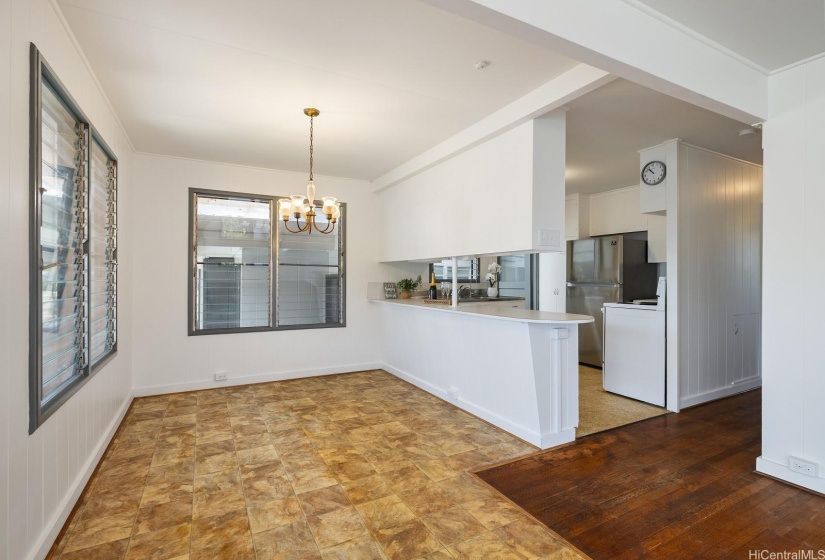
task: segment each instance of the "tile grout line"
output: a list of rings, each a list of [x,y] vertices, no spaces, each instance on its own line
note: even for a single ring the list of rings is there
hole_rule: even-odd
[[[140,509],[143,498],[151,469],[152,460],[150,460],[144,480],[140,498],[130,534],[126,549],[124,554],[124,558],[127,558],[132,546],[132,540],[137,522],[140,513]],[[158,440],[163,429],[164,422],[169,408],[169,402],[167,398],[166,407],[161,421],[161,425],[153,438],[154,445],[154,449],[157,449]],[[119,447],[120,443],[116,446]]]
[[[502,460],[509,461],[515,458],[508,456],[522,448],[524,443],[494,427],[490,433],[489,424],[437,398],[433,398],[418,388],[411,385],[405,390],[398,390],[401,385],[410,385],[379,370],[367,373],[384,373],[391,381],[383,377],[368,377],[367,381],[350,384],[336,381],[332,383],[325,378],[322,383],[301,380],[289,381],[284,384],[276,382],[246,387],[238,387],[231,390],[219,389],[226,412],[232,439],[234,467],[237,470],[244,504],[246,524],[255,557],[261,557],[255,535],[283,526],[272,527],[258,533],[252,533],[252,513],[247,501],[248,489],[242,476],[242,460],[239,454],[239,440],[258,437],[260,442],[250,441],[243,445],[253,445],[247,449],[258,448],[261,441],[276,451],[271,428],[277,428],[284,420],[270,422],[269,416],[275,414],[288,418],[287,422],[299,428],[303,437],[302,441],[311,445],[308,449],[322,462],[313,468],[323,465],[325,471],[335,481],[334,485],[307,490],[305,494],[326,488],[341,488],[346,499],[346,507],[354,509],[366,532],[340,542],[330,545],[326,548],[338,547],[364,537],[382,554],[387,555],[381,542],[376,537],[376,533],[370,526],[364,513],[354,504],[352,494],[344,488],[345,481],[355,482],[368,476],[377,476],[390,493],[387,497],[391,496],[398,500],[413,516],[409,521],[415,520],[429,535],[433,540],[431,544],[438,547],[427,554],[442,552],[450,554],[447,550],[475,537],[468,539],[460,538],[448,546],[442,537],[438,537],[424,521],[424,518],[445,511],[454,507],[463,512],[484,528],[484,535],[517,554],[516,549],[493,531],[518,522],[516,519],[502,525],[493,525],[489,528],[467,508],[466,504],[477,499],[486,499],[494,498],[500,493],[486,483],[482,485],[488,496],[461,500],[450,493],[450,499],[437,509],[430,512],[427,505],[412,506],[399,495],[395,487],[391,486],[385,475],[400,469],[392,468],[394,459],[388,457],[385,462],[375,462],[378,456],[366,452],[374,447],[367,446],[370,442],[381,441],[405,462],[423,476],[427,485],[435,485],[442,493],[446,490],[441,483],[449,479],[457,478],[467,475],[472,481],[481,479],[471,471],[490,468],[491,457],[503,452]],[[322,549],[315,532],[309,522],[309,511],[297,494],[296,479],[291,470],[300,472],[303,464],[297,459],[293,468],[287,468],[284,457],[289,456],[277,451],[278,463],[283,472],[292,494],[301,510],[301,519],[311,536],[317,553],[321,553]],[[413,455],[406,454],[408,444],[402,439],[405,435],[419,433],[409,422],[424,422],[420,428],[426,432],[431,429],[436,434],[441,430],[447,429],[444,442],[431,449],[424,447],[412,450]],[[208,420],[206,416],[201,417],[200,411],[203,405],[196,397],[193,442],[195,455],[192,459],[192,495],[190,503],[190,517],[188,541],[189,554],[193,554],[194,535],[193,531],[196,495],[194,486],[197,475],[198,426],[201,419]],[[151,441],[154,453],[158,449],[167,421],[171,422],[174,417],[176,405],[182,404],[165,395],[165,404],[159,427],[155,430]],[[342,448],[343,463],[351,459],[348,452],[343,452],[347,448],[353,452],[352,458],[356,458],[369,467],[373,474],[364,475],[358,470],[340,470],[334,458],[339,456],[338,445]],[[128,555],[132,549],[134,536],[152,467],[151,460],[144,478],[136,512],[124,554]],[[242,426],[248,413],[253,413],[265,428],[265,438],[263,432],[250,433],[255,430],[245,430]],[[356,419],[361,423],[360,427],[371,429],[356,433],[356,442],[340,423],[348,419]],[[345,406],[352,408],[351,412],[346,410],[344,418],[335,419],[330,415],[338,404],[335,399],[344,397]],[[117,438],[116,432],[115,445],[105,453],[101,465],[121,448],[127,451],[130,445]],[[363,391],[374,390],[374,394],[370,395],[366,405],[358,406],[358,400]],[[296,445],[288,437],[278,447],[286,451]],[[278,403],[279,412],[264,409],[267,402]],[[130,410],[121,427],[127,427],[135,411]],[[435,462],[429,469],[432,476],[422,469],[422,464],[429,461]],[[484,461],[473,466],[465,466],[467,462],[477,460],[482,457]],[[190,392],[196,395],[210,394],[217,391],[213,390]],[[285,402],[304,399],[311,405],[296,402],[287,406]],[[450,454],[451,450],[464,448],[467,444],[472,448]],[[458,455],[477,452],[479,455],[468,455],[462,458],[454,459]],[[387,424],[398,423],[407,433],[401,433],[396,426]],[[403,410],[407,410],[415,414],[396,416]],[[397,437],[398,441],[387,439],[387,433]],[[253,467],[264,459],[253,458]],[[405,523],[393,523],[389,528],[394,528]],[[233,418],[241,421],[237,426],[233,426]],[[312,487],[314,483],[309,478],[306,487]],[[523,516],[523,510],[519,507],[513,508]],[[384,405],[398,401],[389,409]],[[443,472],[446,476],[437,481],[433,476],[441,477]],[[351,430],[358,430],[360,426],[356,423]],[[568,547],[572,546],[562,539],[561,543]],[[439,421],[444,425],[440,428],[434,424]],[[418,508],[423,506],[425,513],[419,513]],[[546,527],[539,522],[532,521],[540,527]],[[385,467],[382,473],[378,471],[381,465]],[[435,464],[439,461],[448,461],[444,464]],[[66,538],[70,538],[71,532],[67,532]],[[473,430],[482,430],[474,435]],[[527,520],[534,519],[527,514]],[[548,536],[553,537],[553,533],[549,531]],[[459,442],[459,447],[455,447],[455,442]],[[288,391],[279,390],[289,387]],[[490,451],[481,451],[489,447]],[[411,443],[416,447],[421,444]],[[464,439],[464,445],[459,441]],[[393,540],[389,542],[403,542]],[[349,477],[358,476],[354,479]]]

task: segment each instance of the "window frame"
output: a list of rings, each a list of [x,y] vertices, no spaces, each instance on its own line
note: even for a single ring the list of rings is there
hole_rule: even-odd
[[[112,161],[115,170],[114,179],[115,203],[114,226],[114,252],[113,256],[114,266],[114,291],[115,295],[114,302],[114,343],[111,350],[102,356],[95,362],[91,364],[91,375],[95,374],[117,355],[119,318],[118,305],[119,298],[118,249],[118,167],[118,161],[111,149],[93,126],[89,124],[90,131],[88,157],[88,183],[89,199],[88,204],[89,224],[88,228],[91,236],[91,231],[91,150],[92,144],[97,143],[108,159]],[[89,276],[88,284],[89,288],[89,307],[91,311],[91,254],[88,261]],[[89,321],[88,334],[90,349],[92,336],[91,321],[91,313],[89,313]],[[89,357],[91,361],[91,351]]]
[[[341,319],[339,323],[321,323],[297,325],[277,325],[278,311],[278,282],[280,263],[279,255],[280,251],[281,223],[277,208],[277,201],[285,196],[266,195],[235,191],[230,191],[196,188],[188,188],[188,242],[187,297],[187,336],[203,336],[223,334],[338,328],[346,328],[346,203],[341,203],[341,214],[336,224],[338,228],[339,244],[340,305]],[[195,300],[197,276],[197,261],[195,252],[197,247],[197,227],[196,200],[198,196],[268,202],[270,206],[270,245],[269,249],[270,263],[270,300],[269,325],[265,326],[206,329],[196,329],[196,309]],[[320,208],[323,202],[315,199],[314,204]],[[304,233],[296,234],[289,235],[313,235]],[[314,231],[314,235],[324,235]]]
[[[84,164],[87,170],[84,187],[88,196],[90,191],[91,145],[95,141],[114,164],[115,170],[115,190],[117,194],[117,157],[79,106],[34,43],[30,43],[29,146],[29,185],[30,193],[29,216],[29,435],[33,433],[110,361],[117,355],[118,307],[118,277],[116,264],[114,282],[115,298],[114,343],[112,349],[92,364],[90,355],[91,323],[88,319],[89,314],[90,298],[86,300],[87,321],[85,325],[86,363],[79,374],[72,379],[61,389],[52,395],[47,403],[43,404],[42,363],[43,340],[42,317],[43,317],[41,248],[42,195],[40,190],[43,182],[42,171],[42,82],[46,81],[59,99],[68,109],[85,130],[86,143]],[[87,223],[87,238],[82,252],[87,256],[91,230]],[[84,271],[88,277],[91,273],[91,259],[87,257]],[[118,210],[115,206],[115,247],[117,247],[117,218]],[[89,222],[90,198],[86,199],[86,215]]]

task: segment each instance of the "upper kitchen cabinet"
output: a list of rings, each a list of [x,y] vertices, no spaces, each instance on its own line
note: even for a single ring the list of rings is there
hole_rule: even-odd
[[[590,196],[577,193],[567,195],[565,201],[565,236],[566,240],[575,240],[590,237]]]
[[[663,216],[667,214],[667,187],[669,182],[676,180],[676,168],[679,140],[674,139],[659,145],[645,149],[640,151],[640,212],[644,214],[655,214]]]
[[[639,212],[639,187],[632,186],[594,194],[590,196],[590,236],[610,235],[648,230],[647,216]]]
[[[443,161],[379,192],[379,211],[381,223],[378,233],[381,243],[379,259],[384,262],[414,260],[432,260],[458,255],[478,255],[564,251],[565,241],[565,143],[566,111],[557,110],[529,121]]]

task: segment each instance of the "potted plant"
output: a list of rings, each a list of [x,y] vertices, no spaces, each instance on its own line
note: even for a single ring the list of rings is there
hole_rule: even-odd
[[[422,279],[420,275],[415,280],[408,278],[403,279],[396,283],[401,293],[401,299],[409,299],[411,296],[411,292],[418,288],[421,285]]]
[[[499,280],[499,275],[501,271],[501,265],[496,262],[493,262],[488,265],[488,271],[485,277],[488,282],[489,282],[490,286],[487,290],[488,297],[498,297],[498,289],[496,286]]]

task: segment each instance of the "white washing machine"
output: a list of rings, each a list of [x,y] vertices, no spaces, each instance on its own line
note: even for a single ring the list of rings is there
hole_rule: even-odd
[[[665,407],[666,383],[666,363],[665,359],[666,343],[666,323],[664,278],[660,278],[657,292],[658,300],[640,300],[630,303],[604,303],[604,342],[603,387],[607,391],[659,406]]]

